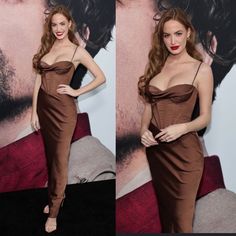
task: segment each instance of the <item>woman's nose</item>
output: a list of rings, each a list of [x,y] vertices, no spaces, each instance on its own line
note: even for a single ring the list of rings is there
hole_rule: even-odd
[[[173,36],[171,36],[171,44],[174,45],[175,43],[175,37]]]

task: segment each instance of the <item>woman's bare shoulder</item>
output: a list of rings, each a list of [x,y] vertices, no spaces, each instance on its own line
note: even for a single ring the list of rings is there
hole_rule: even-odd
[[[211,74],[212,72],[211,66],[204,62],[196,59],[192,59],[194,60],[191,60],[192,67],[195,68],[199,68],[198,74]]]
[[[200,68],[199,73],[201,73],[201,74],[206,76],[207,75],[211,75],[212,73],[212,71],[211,66],[206,63],[202,62],[201,61],[201,65]]]
[[[213,85],[213,75],[212,71],[211,66],[206,63],[202,62],[200,67],[199,70],[196,80],[198,85],[202,84],[202,86],[207,86],[208,84],[211,88]]]
[[[76,55],[76,56],[78,59],[84,57],[86,57],[90,56],[91,58],[91,56],[87,50],[83,47],[81,46],[77,46]]]
[[[77,51],[81,53],[88,53],[86,49],[83,47],[79,45],[77,45]]]

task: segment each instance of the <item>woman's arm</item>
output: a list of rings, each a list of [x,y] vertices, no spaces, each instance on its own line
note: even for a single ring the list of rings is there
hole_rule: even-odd
[[[37,131],[39,130],[37,129],[41,129],[40,128],[37,112],[37,106],[38,92],[41,85],[41,75],[39,74],[37,74],[35,81],[34,89],[33,92],[32,105],[31,120],[31,124],[33,128]]]
[[[186,123],[176,124],[169,126],[161,130],[161,131],[158,135],[154,136],[163,142],[170,142],[176,139],[185,134],[193,131],[197,131],[202,129],[208,125],[211,119],[212,93],[213,95],[213,77],[211,68],[206,63],[202,64],[196,79],[196,86],[198,90],[199,98],[200,112],[199,116],[195,119],[191,121]]]
[[[197,118],[190,122],[186,123],[186,133],[194,131],[197,131],[202,129],[208,125],[211,119],[212,96],[213,92],[213,77],[211,67],[206,64],[202,64],[201,73],[198,80],[197,81],[197,85],[199,97],[200,114]]]
[[[146,147],[153,146],[151,145],[156,145],[158,144],[154,137],[153,136],[152,132],[148,129],[149,127],[150,122],[152,117],[152,111],[151,104],[147,103],[145,103],[145,106],[144,111],[142,116],[141,125],[141,133],[140,131],[141,137],[141,143]]]
[[[141,124],[141,137],[143,133],[147,130],[148,130],[148,129],[152,116],[151,104],[147,103],[145,103],[144,111],[142,115]]]
[[[77,61],[82,64],[91,72],[94,77],[94,78],[91,82],[84,86],[76,90],[72,89],[71,87],[67,85],[61,84],[58,87],[57,92],[61,94],[67,94],[76,97],[88,92],[96,88],[100,85],[104,83],[105,81],[106,80],[103,72],[90,55],[86,50],[81,47],[79,47],[76,52],[75,59]]]

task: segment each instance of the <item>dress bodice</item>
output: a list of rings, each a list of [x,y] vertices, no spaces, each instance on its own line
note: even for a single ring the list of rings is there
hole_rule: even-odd
[[[193,111],[198,95],[197,89],[194,85],[190,84],[180,84],[168,88],[164,90],[162,90],[154,86],[150,85],[147,86],[146,93],[150,103],[151,103],[152,107],[153,116],[152,121],[153,124],[160,129],[168,126],[174,124],[189,122],[191,119]]]
[[[41,89],[43,89],[46,93],[54,95],[57,95],[56,89],[57,90],[59,84],[65,84],[69,85],[73,76],[75,69],[75,67],[72,61],[59,61],[54,63],[50,65],[43,61],[40,61],[39,68],[41,71],[41,78],[42,82],[41,83]]]

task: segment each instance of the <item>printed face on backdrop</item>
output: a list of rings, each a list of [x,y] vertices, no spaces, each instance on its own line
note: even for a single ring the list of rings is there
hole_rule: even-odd
[[[31,100],[35,75],[32,68],[32,56],[37,51],[42,33],[42,23],[44,19],[44,15],[42,13],[44,10],[44,1],[24,1],[19,3],[18,1],[0,1],[0,22],[2,22],[0,29],[1,31],[0,44],[0,109],[1,113],[0,118],[0,122],[4,122],[8,119],[16,119],[17,116],[22,114],[31,104]]]
[[[116,124],[117,146],[116,150],[117,166],[117,174],[116,185],[117,193],[147,165],[146,159],[144,153],[133,156],[141,147],[139,135],[141,122],[141,116],[143,109],[143,104],[139,99],[137,85],[139,77],[143,74],[147,60],[147,58],[151,43],[151,35],[155,26],[153,19],[155,12],[155,5],[154,1],[138,0],[140,1],[128,1],[128,0],[116,5],[116,21],[117,29],[116,46],[117,50],[116,65],[117,69],[116,80]]]
[[[116,104],[117,132],[118,138],[131,133],[136,135],[139,133],[140,125],[140,120],[137,119],[137,114],[141,114],[142,110],[142,104],[138,103],[137,84],[138,78],[143,72],[146,62],[147,55],[151,41],[150,36],[154,28],[154,22],[152,18],[154,14],[154,4],[150,1],[127,1],[122,1],[122,5],[118,4],[116,10],[117,18],[116,20],[117,26],[117,100]],[[140,20],[140,16],[142,16],[142,20]]]

